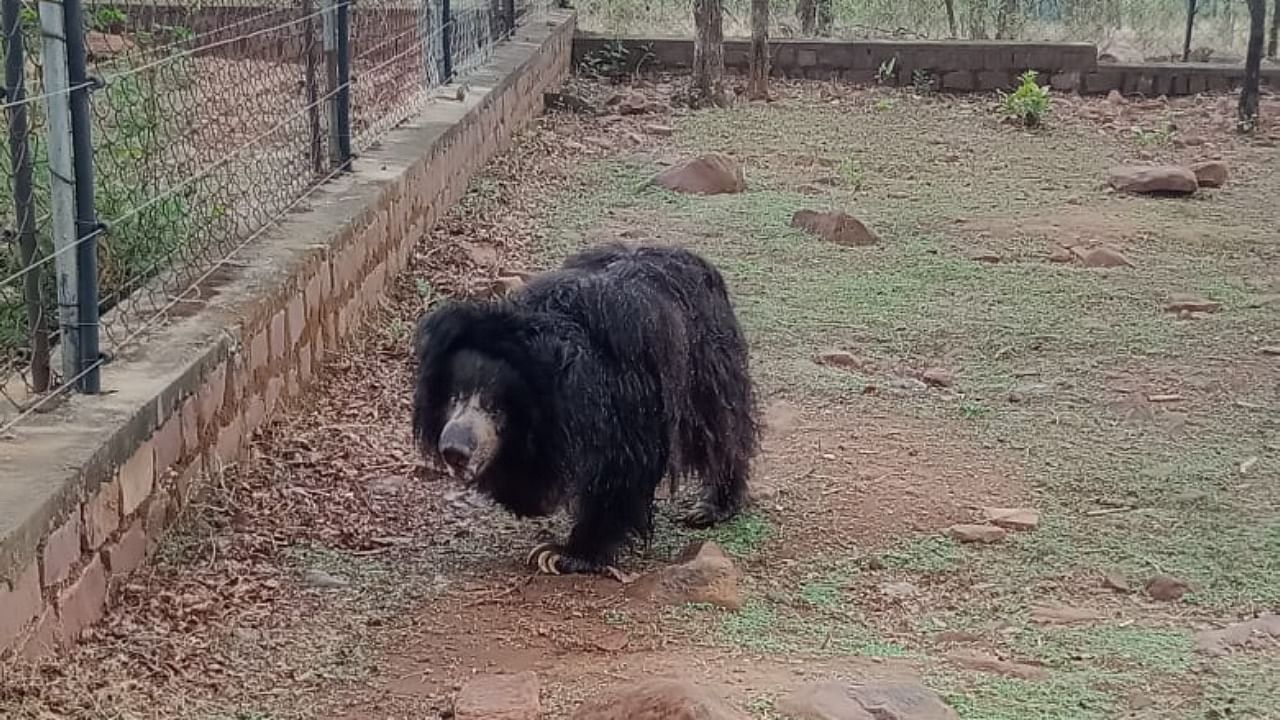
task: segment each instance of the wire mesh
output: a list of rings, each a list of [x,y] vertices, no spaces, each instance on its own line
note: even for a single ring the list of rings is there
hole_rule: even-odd
[[[444,80],[462,80],[491,57],[493,46],[509,27],[502,0],[454,0],[448,19],[441,0],[133,0],[125,3],[82,0],[89,73],[95,80],[90,102],[95,200],[100,229],[91,234],[98,246],[101,345],[108,361],[165,318],[199,309],[215,274],[239,248],[271,226],[347,165],[337,135],[342,102],[339,10],[349,18],[350,132],[357,152],[424,107]],[[54,208],[49,153],[49,109],[42,82],[43,53],[36,0],[0,0],[19,17],[18,28],[4,38],[4,53],[14,50],[17,71],[5,86],[4,119],[8,140],[0,151],[0,231],[0,391],[0,431],[7,429],[39,403],[67,388],[85,370],[59,361],[60,339],[72,337],[80,319],[59,314],[56,276],[81,239],[55,247],[52,228],[68,213]],[[445,62],[446,32],[451,45],[450,62]]]

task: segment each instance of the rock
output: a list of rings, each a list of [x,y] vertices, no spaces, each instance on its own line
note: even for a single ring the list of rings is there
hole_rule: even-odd
[[[968,253],[967,257],[971,260],[977,262],[993,264],[997,264],[1001,262],[1002,258],[1000,254],[990,250],[975,250]]]
[[[473,677],[461,688],[454,705],[455,720],[537,720],[541,714],[539,681],[537,675],[528,671],[514,674],[484,675]]]
[[[1125,99],[1122,93],[1119,90],[1113,89],[1107,94],[1107,102],[1114,105],[1118,105],[1125,104]]]
[[[617,93],[606,100],[606,106],[613,108],[618,115],[640,115],[658,112],[663,109],[660,103],[652,102],[643,94],[636,92]]]
[[[952,651],[945,656],[948,660],[964,668],[1027,680],[1043,680],[1049,678],[1049,673],[1045,668],[1030,664],[1008,661],[980,652]]]
[[[1034,606],[1031,610],[1030,617],[1032,622],[1045,625],[1069,625],[1095,622],[1102,619],[1102,616],[1095,612],[1086,608],[1060,605],[1056,604],[1042,604]]]
[[[926,369],[922,374],[921,378],[926,384],[936,387],[951,387],[955,382],[954,374],[947,370],[935,367]]]
[[[855,355],[847,351],[839,350],[834,350],[821,353],[818,358],[820,363],[826,365],[843,368],[856,368],[860,367],[861,363],[860,359]]]
[[[1200,187],[1195,175],[1190,169],[1176,166],[1127,166],[1114,168],[1108,174],[1107,183],[1117,191],[1138,194],[1172,194],[1185,195],[1194,193]]]
[[[1103,577],[1102,584],[1105,588],[1121,593],[1126,594],[1132,592],[1132,586],[1128,578],[1117,572],[1114,571],[1106,573]]]
[[[1233,649],[1263,649],[1274,648],[1280,638],[1280,615],[1268,613],[1254,619],[1233,624],[1221,629],[1197,632],[1195,646],[1197,651],[1212,656],[1221,656]]]
[[[1186,582],[1178,578],[1167,575],[1157,575],[1149,580],[1146,586],[1146,592],[1153,599],[1160,601],[1175,601],[1181,599],[1190,588]]]
[[[1280,346],[1265,346],[1260,348],[1259,352],[1264,355],[1271,356],[1280,356]]]
[[[1049,251],[1048,260],[1054,263],[1069,263],[1074,260],[1075,255],[1070,249],[1062,247],[1056,247]]]
[[[505,295],[518,290],[524,287],[526,283],[524,278],[514,275],[497,277],[491,285],[492,292],[496,295]]]
[[[740,712],[709,692],[690,683],[672,679],[650,679],[625,688],[614,688],[583,703],[571,716],[571,720],[749,720],[749,716]]]
[[[800,210],[795,213],[790,222],[791,227],[803,230],[835,244],[850,246],[867,246],[877,244],[879,240],[878,236],[854,216],[838,211],[824,212],[809,210]]]
[[[1228,178],[1229,172],[1227,164],[1221,161],[1204,161],[1192,165],[1190,169],[1195,176],[1199,187],[1218,188],[1224,185]]]
[[[1098,268],[1133,267],[1133,262],[1116,249],[1104,245],[1099,247],[1086,250],[1080,255],[1081,262],[1085,267]]]
[[[898,601],[908,600],[917,597],[920,593],[919,588],[913,584],[905,581],[898,582],[890,582],[882,584],[879,589],[882,595],[888,599]]]
[[[304,572],[302,580],[306,585],[317,588],[328,589],[343,588],[349,586],[350,582],[345,579],[328,573],[322,570],[312,569]]]
[[[777,713],[791,720],[959,720],[959,716],[936,693],[917,683],[881,681],[857,684],[832,680],[804,686],[776,703]]]
[[[662,137],[668,137],[674,134],[674,129],[670,126],[658,124],[648,124],[643,127],[645,132],[651,135]]]
[[[1213,313],[1221,309],[1221,303],[1196,296],[1185,294],[1175,294],[1170,297],[1164,308],[1166,312],[1181,313]]]
[[[654,177],[653,182],[659,186],[674,192],[703,195],[710,195],[743,192],[746,187],[745,178],[741,165],[734,159],[726,155],[712,152],[666,169]]]
[[[691,544],[676,559],[677,564],[646,576],[631,585],[628,592],[634,596],[650,598],[665,604],[680,605],[688,603],[703,603],[734,610],[742,608],[743,598],[739,586],[740,572],[720,547],[710,540]]]
[[[963,524],[956,524],[947,529],[947,534],[953,539],[962,543],[994,543],[1003,540],[1007,533],[1004,529],[993,525]]]
[[[1034,530],[1039,526],[1041,519],[1041,514],[1038,510],[1027,508],[1002,508],[988,507],[983,509],[984,522],[1007,529],[1021,531]]]

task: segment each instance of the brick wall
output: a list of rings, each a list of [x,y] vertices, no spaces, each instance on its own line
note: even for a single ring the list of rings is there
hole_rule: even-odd
[[[543,90],[559,84],[569,72],[574,19],[563,12],[499,46],[492,61],[471,79],[473,89],[464,102],[436,102],[355,162],[355,169],[315,195],[309,211],[290,216],[276,231],[245,250],[201,311],[160,328],[146,344],[104,368],[104,396],[72,396],[62,407],[23,426],[0,446],[0,655],[38,656],[73,640],[104,615],[112,588],[143,562],[207,476],[242,458],[251,433],[312,382],[324,352],[340,346],[407,263],[414,244],[463,193],[471,176],[494,154],[509,144],[513,131],[541,111]]]
[[[952,92],[987,91],[1016,87],[1018,76],[1027,70],[1035,70],[1056,89],[1086,93],[1107,93],[1114,89],[1130,94],[1181,95],[1238,88],[1243,79],[1243,68],[1234,66],[1172,63],[1130,64],[1098,64],[1096,46],[1086,43],[1064,43],[870,40],[862,41],[810,40],[779,40],[771,43],[772,71],[775,76],[819,80],[837,79],[865,85],[880,81],[909,86],[919,77],[928,77],[937,89]],[[614,38],[581,33],[575,39],[573,53],[575,65],[596,52],[619,43],[627,50],[623,72],[689,71],[692,66],[692,40],[663,38]],[[746,73],[749,61],[749,40],[732,39],[725,42],[725,63],[729,72]],[[1280,68],[1264,68],[1264,83],[1280,86]]]

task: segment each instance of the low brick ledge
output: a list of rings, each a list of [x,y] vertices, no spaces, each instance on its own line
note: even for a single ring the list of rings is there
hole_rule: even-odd
[[[1089,43],[1068,43],[1013,41],[888,40],[771,39],[771,71],[777,77],[843,81],[860,84],[883,82],[900,85],[914,84],[917,71],[927,71],[939,90],[959,93],[1013,88],[1024,71],[1035,70],[1058,91],[1103,94],[1116,90],[1126,94],[1161,95],[1187,95],[1205,92],[1228,92],[1243,84],[1243,66],[1200,63],[1098,63],[1096,46]],[[692,68],[693,42],[688,38],[613,36],[581,32],[575,37],[573,55],[575,66],[595,52],[618,45],[628,50],[620,72],[687,72]],[[725,39],[725,66],[732,73],[745,73],[749,65],[750,41],[746,39]],[[1280,67],[1268,66],[1263,69],[1263,83],[1272,86],[1280,85]]]
[[[58,409],[34,417],[0,442],[0,658],[15,654],[34,657],[71,642],[103,616],[111,588],[143,563],[207,476],[240,459],[252,432],[311,383],[323,353],[341,345],[408,262],[414,245],[463,193],[474,173],[511,142],[512,133],[542,110],[542,93],[568,76],[575,16],[554,12],[546,22],[524,26],[515,38],[498,46],[490,63],[469,77],[465,101],[436,101],[355,161],[353,170],[314,193],[306,208],[242,251],[200,311],[157,329],[147,341],[103,368],[104,395],[70,397]]]

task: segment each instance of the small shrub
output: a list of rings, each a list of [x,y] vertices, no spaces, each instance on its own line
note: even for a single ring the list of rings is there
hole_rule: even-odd
[[[882,62],[877,71],[876,76],[877,83],[882,84],[890,83],[896,79],[897,71],[897,58],[895,57],[883,62]]]
[[[934,92],[935,86],[935,76],[930,70],[924,69],[917,69],[912,72],[912,82],[914,91],[917,95],[926,96],[930,95]]]
[[[1011,94],[999,92],[1001,103],[1001,112],[1006,120],[1020,124],[1026,127],[1038,127],[1042,124],[1050,109],[1052,102],[1049,85],[1040,86],[1037,81],[1038,74],[1034,71],[1029,70],[1020,76],[1020,86]]]

